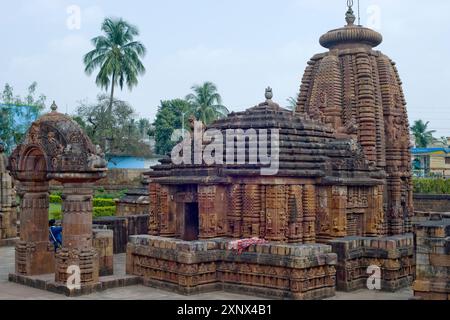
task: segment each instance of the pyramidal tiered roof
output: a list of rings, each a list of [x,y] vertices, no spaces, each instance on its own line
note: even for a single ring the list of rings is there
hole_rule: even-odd
[[[268,142],[268,154],[274,158],[270,151],[272,146],[271,138],[276,131],[280,137],[276,142],[279,147],[279,168],[277,176],[290,177],[329,177],[329,179],[360,179],[381,178],[380,172],[374,168],[371,168],[357,145],[349,139],[336,139],[333,128],[310,118],[306,115],[292,112],[280,107],[277,103],[273,102],[266,92],[266,101],[244,111],[231,113],[225,118],[215,122],[207,128],[221,131],[226,142],[226,135],[234,134],[239,130],[244,133],[252,129],[259,134],[258,138],[260,142]],[[251,176],[260,175],[260,169],[268,166],[260,163],[253,164],[248,161],[252,152],[260,152],[252,147],[251,143],[247,139],[244,150],[237,143],[233,146],[235,155],[239,152],[244,152],[246,156],[246,164],[226,163],[226,156],[228,145],[224,145],[223,154],[224,164],[211,166],[205,164],[199,165],[174,165],[169,158],[162,159],[161,165],[153,167],[152,176],[176,176],[179,183],[180,177],[223,176]],[[260,130],[267,130],[267,135],[263,134]]]

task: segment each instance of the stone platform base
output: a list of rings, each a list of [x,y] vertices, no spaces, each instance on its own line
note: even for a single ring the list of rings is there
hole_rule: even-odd
[[[62,294],[71,297],[76,297],[84,295],[88,295],[96,292],[100,292],[109,289],[134,285],[141,284],[141,278],[134,276],[114,276],[100,277],[100,282],[96,284],[83,286],[79,289],[70,289],[66,286],[55,282],[55,275],[53,274],[37,276],[24,276],[13,274],[9,274],[9,281],[34,288],[48,291],[53,293]]]
[[[11,238],[7,239],[0,239],[0,247],[12,247],[16,245],[16,243],[21,239],[19,238]]]
[[[292,245],[271,243],[262,245],[252,245],[248,250],[241,254],[227,249],[230,239],[214,239],[201,241],[187,242],[175,239],[147,236],[132,236],[128,245],[127,256],[127,273],[142,277],[144,285],[172,291],[185,295],[189,295],[222,290],[225,291],[242,293],[275,299],[290,299],[307,300],[328,298],[335,296],[336,264],[336,255],[331,252],[331,247],[327,245]]]
[[[414,237],[411,233],[407,235],[390,237],[375,238],[357,237],[351,237],[329,241],[334,253],[338,254],[337,275],[337,290],[346,292],[369,288],[367,287],[368,277],[373,275],[369,271],[369,267],[374,266],[379,267],[381,272],[381,291],[394,292],[409,286],[413,283],[415,276]]]

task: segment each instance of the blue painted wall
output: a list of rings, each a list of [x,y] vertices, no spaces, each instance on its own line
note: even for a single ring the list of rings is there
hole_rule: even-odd
[[[159,163],[157,158],[148,158],[128,157],[112,157],[108,164],[108,168],[111,169],[148,169],[152,166],[156,165]]]

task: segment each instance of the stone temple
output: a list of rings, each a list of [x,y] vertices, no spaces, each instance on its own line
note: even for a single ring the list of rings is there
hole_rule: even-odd
[[[245,132],[266,130],[279,132],[279,169],[275,175],[261,176],[261,166],[250,161],[263,137],[256,142],[250,139],[240,146],[225,144],[222,153],[214,155],[222,160],[210,166],[204,162],[193,165],[177,164],[166,158],[148,174],[150,201],[149,236],[133,236],[128,246],[127,272],[143,278],[144,284],[172,289],[186,294],[219,289],[281,298],[314,299],[333,296],[335,289],[352,290],[367,287],[368,267],[377,266],[382,272],[382,285],[385,290],[395,290],[411,284],[415,271],[413,239],[410,222],[412,214],[411,163],[408,122],[400,80],[394,63],[382,53],[372,50],[382,42],[382,35],[372,30],[354,25],[355,17],[349,7],[346,26],[321,36],[320,43],[330,51],[314,56],[308,64],[302,83],[296,112],[292,113],[273,102],[271,90],[266,91],[266,101],[243,112],[233,113],[207,127],[223,134],[227,142],[235,140],[228,137],[229,130]],[[241,255],[228,251],[234,240],[251,237],[269,241],[251,246]],[[231,164],[226,161],[228,153],[239,155],[245,153],[245,164]],[[189,152],[195,153],[195,142],[191,142]]]

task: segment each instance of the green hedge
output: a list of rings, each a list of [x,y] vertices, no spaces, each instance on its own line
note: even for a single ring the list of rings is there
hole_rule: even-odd
[[[95,198],[93,201],[93,206],[96,207],[112,207],[116,205],[115,201],[113,199]]]
[[[94,207],[93,210],[93,216],[94,218],[103,217],[114,216],[116,212],[116,207],[114,206],[109,206],[105,207]],[[49,219],[62,220],[62,216],[61,207],[57,204],[51,204],[50,206],[49,215]]]
[[[116,205],[115,201],[114,199],[104,198],[94,198],[93,201],[93,206],[96,207],[111,207]],[[62,200],[61,196],[55,194],[51,194],[49,198],[49,202],[53,204],[62,204]]]
[[[114,216],[116,211],[116,207],[114,206],[109,206],[105,207],[94,207],[93,212],[94,219],[95,218],[113,216]]]
[[[118,192],[114,193],[108,193],[103,190],[105,189],[99,189],[95,192],[95,196],[96,198],[109,199],[119,199],[123,197],[126,193],[129,190],[122,190]]]
[[[413,180],[414,186],[414,193],[425,194],[450,194],[450,180],[446,179],[438,179],[420,178],[416,178]]]

